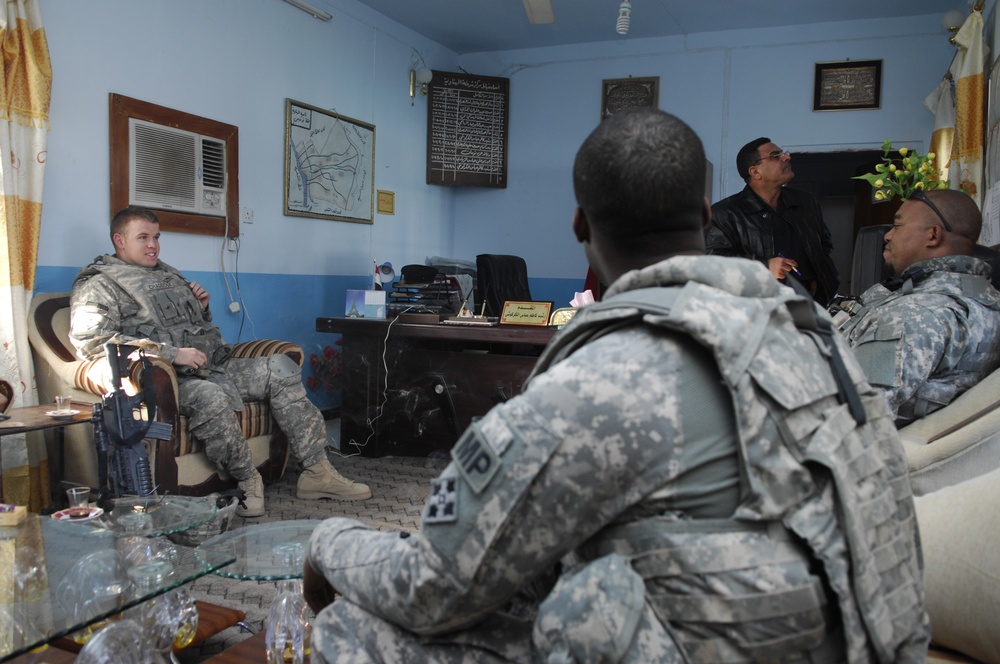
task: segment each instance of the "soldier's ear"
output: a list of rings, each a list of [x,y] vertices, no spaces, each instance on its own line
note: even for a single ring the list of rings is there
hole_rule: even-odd
[[[113,240],[115,248],[120,248],[124,247],[124,240],[123,236],[119,233],[115,233],[113,236]]]
[[[933,225],[928,228],[927,243],[928,247],[936,248],[944,244],[945,240],[945,232],[942,226],[937,225]]]

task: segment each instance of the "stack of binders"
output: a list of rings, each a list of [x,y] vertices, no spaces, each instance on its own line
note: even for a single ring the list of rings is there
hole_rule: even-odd
[[[389,317],[393,317],[401,313],[430,313],[446,316],[456,314],[461,306],[461,293],[458,282],[452,277],[441,274],[435,274],[432,279],[425,282],[407,282],[404,278],[394,283],[393,288],[387,295]]]

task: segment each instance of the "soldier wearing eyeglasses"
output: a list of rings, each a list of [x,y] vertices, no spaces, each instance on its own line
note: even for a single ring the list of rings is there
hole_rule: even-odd
[[[709,254],[750,258],[766,265],[774,277],[784,282],[790,277],[799,280],[820,304],[827,304],[836,293],[839,283],[839,274],[831,256],[833,248],[831,234],[823,219],[818,201],[810,193],[785,187],[795,177],[791,164],[791,156],[766,137],[760,137],[744,145],[737,154],[737,170],[747,184],[741,192],[717,202],[712,208],[712,220],[706,231],[706,249]]]

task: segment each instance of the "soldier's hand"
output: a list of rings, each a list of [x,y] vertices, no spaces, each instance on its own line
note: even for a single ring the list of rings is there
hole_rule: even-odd
[[[303,595],[306,602],[314,614],[318,614],[327,606],[332,603],[336,596],[336,592],[323,575],[315,570],[307,558],[304,564],[303,589]]]
[[[190,282],[190,287],[195,298],[201,303],[203,309],[208,307],[210,296],[206,289],[196,282]]]
[[[178,349],[176,356],[173,362],[174,365],[198,368],[207,363],[207,356],[201,351],[195,348],[186,347]]]

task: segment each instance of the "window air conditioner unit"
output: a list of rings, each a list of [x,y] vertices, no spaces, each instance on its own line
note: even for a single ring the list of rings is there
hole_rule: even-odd
[[[159,209],[222,217],[226,217],[226,141],[130,117],[129,122],[129,204]]]

